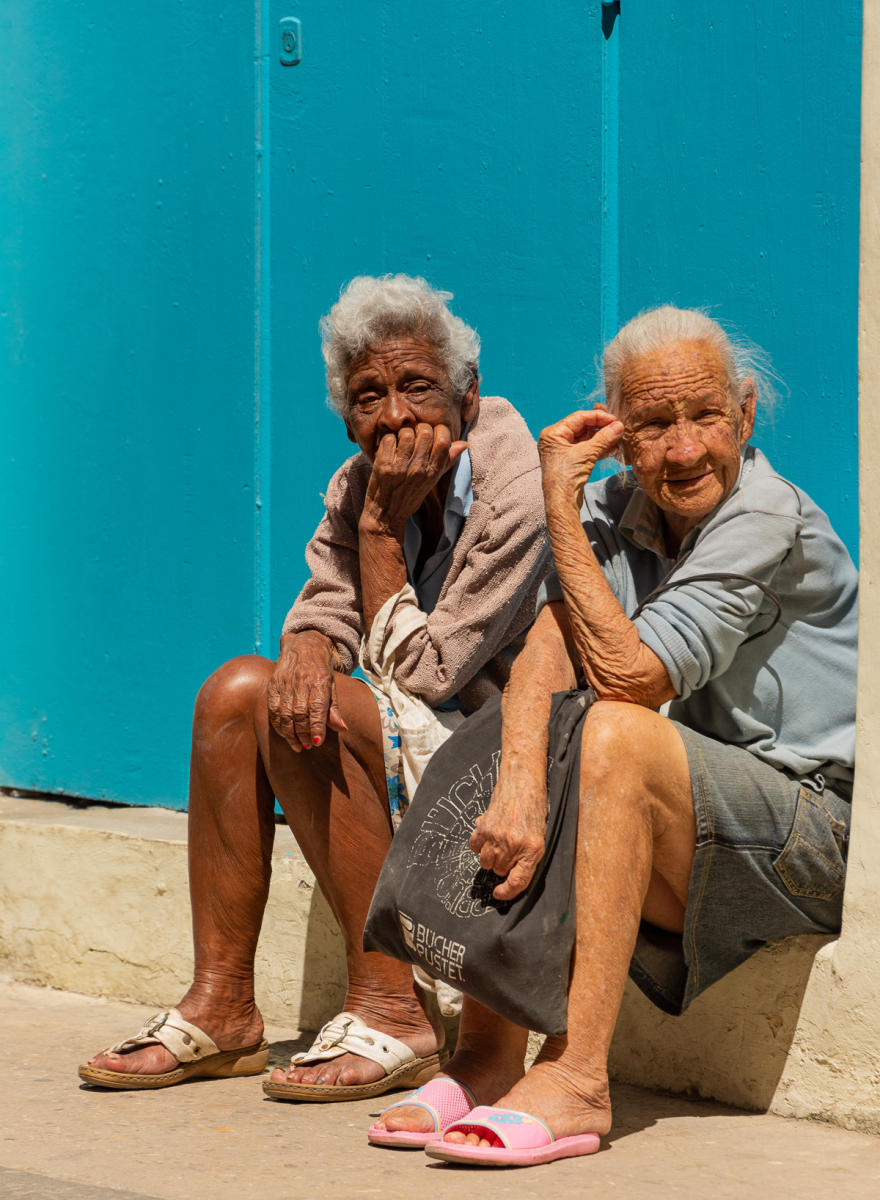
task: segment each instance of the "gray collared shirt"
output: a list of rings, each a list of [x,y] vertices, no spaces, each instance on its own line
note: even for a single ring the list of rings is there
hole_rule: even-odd
[[[824,514],[804,492],[777,474],[759,449],[746,447],[738,480],[731,494],[685,539],[677,560],[667,557],[660,512],[627,471],[585,487],[583,524],[604,574],[627,615],[632,617],[642,599],[667,578],[676,585],[649,603],[633,621],[641,639],[662,660],[678,697],[669,707],[669,717],[723,742],[742,746],[769,763],[802,776],[823,775],[850,782],[854,758],[857,631],[857,573],[849,555]],[[772,622],[775,608],[758,587],[737,581],[688,583],[688,577],[709,572],[737,572],[757,578],[779,594],[782,616],[771,633],[745,641]],[[556,573],[544,581],[537,606],[563,597]]]

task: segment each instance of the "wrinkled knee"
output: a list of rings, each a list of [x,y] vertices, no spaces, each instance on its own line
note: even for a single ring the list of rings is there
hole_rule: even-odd
[[[597,701],[591,707],[585,720],[582,744],[581,763],[582,779],[591,778],[595,780],[630,778],[651,767],[646,761],[645,748],[650,745],[658,723],[665,720],[652,710],[639,705],[614,701]]]
[[[662,720],[654,711],[637,704],[599,699],[592,705],[585,718],[584,737],[585,745],[589,744],[600,756],[619,756],[621,751],[652,729],[658,720]]]
[[[252,714],[258,702],[265,704],[266,689],[275,667],[271,660],[255,655],[243,655],[229,660],[211,674],[199,690],[195,705],[194,721],[196,725],[221,723]]]

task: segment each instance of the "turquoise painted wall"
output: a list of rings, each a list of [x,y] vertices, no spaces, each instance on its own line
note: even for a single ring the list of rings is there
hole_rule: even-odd
[[[484,390],[513,398],[536,432],[592,386],[594,357],[619,320],[658,300],[707,305],[770,349],[792,395],[758,437],[776,463],[821,501],[856,549],[856,355],[860,6],[656,3],[625,0],[614,27],[599,3],[550,0],[537,11],[520,0],[447,1],[430,17],[402,0],[235,4],[158,0],[135,21],[105,0],[45,6],[33,0],[0,0],[0,304],[4,526],[1,533],[3,649],[0,661],[0,784],[28,789],[179,807],[185,803],[190,711],[195,690],[214,664],[257,646],[273,654],[281,619],[304,579],[303,547],[320,514],[323,484],[350,448],[340,422],[325,409],[316,322],[344,280],[357,272],[416,271],[456,293],[455,307],[482,332]],[[303,62],[283,68],[278,21],[289,14],[302,19]]]

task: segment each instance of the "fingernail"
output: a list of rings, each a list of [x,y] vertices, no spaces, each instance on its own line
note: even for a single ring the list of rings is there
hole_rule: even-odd
[[[312,740],[312,744],[315,746],[319,745],[321,739],[317,736],[313,736]]]

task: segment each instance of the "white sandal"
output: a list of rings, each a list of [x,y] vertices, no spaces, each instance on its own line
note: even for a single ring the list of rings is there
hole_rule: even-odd
[[[360,1018],[344,1011],[325,1024],[308,1051],[296,1054],[291,1058],[290,1067],[297,1067],[330,1060],[349,1052],[379,1064],[385,1073],[383,1077],[373,1082],[354,1085],[329,1085],[267,1080],[262,1084],[265,1094],[273,1099],[326,1102],[356,1100],[380,1095],[393,1089],[417,1086],[426,1082],[440,1069],[442,1061],[440,1051],[420,1057],[401,1041],[369,1027]]]
[[[127,1090],[144,1090],[168,1087],[190,1078],[220,1078],[258,1074],[265,1070],[269,1057],[268,1043],[264,1040],[247,1047],[222,1052],[204,1031],[182,1018],[178,1010],[174,1008],[152,1017],[134,1037],[115,1044],[102,1053],[125,1053],[142,1047],[161,1044],[178,1060],[179,1065],[170,1071],[157,1074],[118,1072],[85,1064],[79,1068],[79,1076],[85,1082],[99,1086]]]

